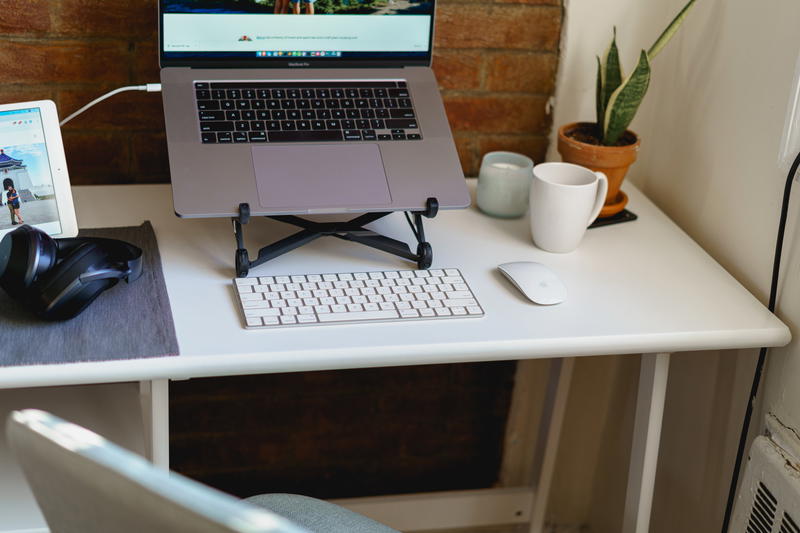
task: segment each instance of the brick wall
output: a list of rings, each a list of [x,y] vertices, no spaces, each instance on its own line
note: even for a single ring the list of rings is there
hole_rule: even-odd
[[[439,0],[434,63],[465,174],[476,175],[482,152],[504,149],[526,153],[541,162],[545,153],[550,122],[544,107],[553,90],[562,15],[561,0]],[[158,81],[156,0],[1,0],[0,5],[0,103],[47,98],[56,101],[62,118],[101,94],[120,86]],[[76,184],[168,181],[167,161],[160,96],[143,93],[124,93],[102,103],[65,126],[63,132],[71,179]]]

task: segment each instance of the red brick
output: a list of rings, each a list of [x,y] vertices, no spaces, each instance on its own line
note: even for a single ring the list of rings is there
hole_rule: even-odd
[[[448,4],[439,7],[436,31],[436,46],[448,48],[502,48],[547,51],[557,51],[560,34],[561,18],[561,9],[548,6],[477,4]]]
[[[554,90],[557,59],[556,53],[495,53],[489,58],[487,70],[487,89],[493,91],[526,92],[544,94],[552,94]]]
[[[432,65],[440,87],[446,89],[458,89],[462,90],[477,89],[481,86],[481,74],[484,54],[476,51],[458,51],[448,50],[434,53]]]
[[[477,156],[477,145],[473,134],[454,134],[454,139],[463,171],[466,176],[473,176],[477,174],[478,161]]]
[[[51,87],[43,86],[29,86],[11,87],[5,86],[0,92],[0,104],[14,103],[38,100],[55,100],[55,92]]]
[[[127,51],[127,45],[120,43],[110,43],[63,41],[44,41],[33,43],[7,41],[0,41],[0,83],[90,83],[94,84],[104,82],[124,84],[128,79],[130,55]]]
[[[546,136],[524,135],[487,135],[480,136],[477,143],[478,147],[478,153],[480,157],[489,152],[498,150],[515,152],[523,154],[531,158],[536,163],[544,162],[548,145],[548,140]]]
[[[158,26],[157,5],[156,1],[133,0],[60,0],[61,7],[55,22],[55,28],[58,33],[70,35],[91,36],[103,36],[116,37],[121,39],[132,36],[156,35]]]
[[[77,129],[110,129],[158,131],[164,131],[163,112],[161,94],[135,91],[119,93],[97,104],[69,122],[64,128]],[[114,88],[110,86],[100,86],[90,89],[60,90],[58,98],[58,103],[62,116],[66,116]]]
[[[50,7],[54,2],[50,0],[3,0],[0,10],[0,34],[39,34],[47,32],[51,29]]]
[[[64,131],[63,136],[66,157],[70,176],[70,180],[73,185],[85,185],[130,182],[130,164],[129,135],[123,132],[111,133],[83,133]]]
[[[166,134],[162,133],[138,133],[131,136],[132,177],[136,183],[160,183],[169,182],[169,172],[166,139]]]
[[[444,94],[444,101],[451,128],[455,131],[465,131],[489,133],[512,133],[541,134],[546,133],[549,122],[549,118],[545,112],[547,97],[534,95],[524,95],[506,96],[489,94],[484,96],[464,95],[454,95]]]
[[[157,37],[146,41],[136,42],[134,45],[133,73],[132,80],[135,84],[156,83],[160,82],[159,57],[159,51]]]

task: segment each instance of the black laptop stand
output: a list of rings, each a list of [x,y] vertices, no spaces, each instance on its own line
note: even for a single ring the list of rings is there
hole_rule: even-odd
[[[360,243],[416,262],[419,269],[426,269],[431,266],[433,257],[432,247],[425,239],[422,217],[433,218],[438,212],[439,205],[437,198],[427,198],[425,211],[405,212],[406,218],[418,243],[416,253],[412,252],[407,243],[377,233],[362,226],[391,214],[391,212],[365,213],[349,221],[337,222],[315,222],[291,215],[278,215],[265,217],[304,228],[301,231],[260,249],[257,258],[251,261],[247,250],[244,245],[243,227],[250,220],[250,208],[248,203],[240,203],[239,208],[239,217],[232,218],[237,246],[235,257],[236,277],[246,277],[250,269],[323,236],[331,236],[341,239]]]

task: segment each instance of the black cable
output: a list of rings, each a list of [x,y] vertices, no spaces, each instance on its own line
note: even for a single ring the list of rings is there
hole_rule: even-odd
[[[727,533],[733,508],[739,474],[746,444],[752,414],[766,358],[767,348],[763,346],[760,350],[751,388],[749,400],[747,405],[742,427],[737,454],[731,481],[722,528],[722,533]],[[795,175],[800,167],[800,153],[798,153],[792,164],[788,174],[784,190],[783,199],[776,243],[768,308],[771,312],[775,312],[781,258],[786,222],[788,215],[789,201],[791,190]]]

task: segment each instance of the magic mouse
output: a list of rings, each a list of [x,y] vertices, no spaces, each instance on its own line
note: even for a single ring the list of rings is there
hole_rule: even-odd
[[[528,299],[537,304],[544,305],[552,305],[560,303],[566,299],[566,287],[553,271],[543,264],[535,262],[512,262],[499,265],[498,268]]]

